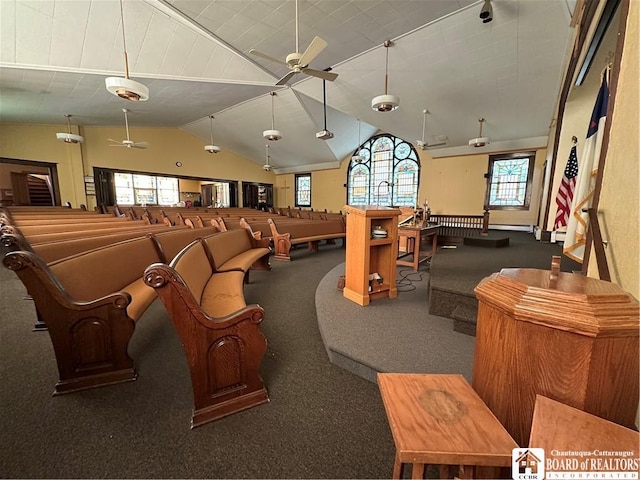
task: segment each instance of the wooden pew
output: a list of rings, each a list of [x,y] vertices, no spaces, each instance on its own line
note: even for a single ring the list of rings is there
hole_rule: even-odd
[[[194,404],[191,424],[192,428],[237,412],[268,402],[268,394],[259,373],[262,360],[266,352],[266,340],[260,329],[260,324],[264,318],[264,311],[259,305],[246,305],[243,293],[243,271],[230,270],[222,272],[211,262],[212,254],[204,240],[194,242],[180,252],[170,265],[154,264],[146,269],[144,278],[147,285],[154,288],[167,310],[181,339],[190,370]],[[226,232],[214,236],[226,236]]]
[[[273,219],[268,219],[268,223],[271,229],[274,248],[274,256],[275,260],[291,261],[290,253],[291,247],[294,245],[307,243],[309,250],[317,252],[320,240],[325,240],[330,243],[334,242],[339,238],[343,240],[343,247],[346,236],[346,231],[340,231],[338,222],[312,222],[301,224],[286,224],[287,233],[280,233]]]
[[[155,292],[143,283],[142,275],[146,267],[161,260],[154,239],[150,237],[142,237],[122,242],[62,259],[47,265],[35,253],[27,251],[16,251],[6,254],[3,260],[5,267],[16,272],[34,301],[37,309],[48,329],[55,353],[60,378],[55,386],[54,395],[100,386],[134,380],[137,376],[127,350],[136,322],[155,298]]]
[[[244,229],[222,234],[212,229],[180,229],[131,239],[63,258],[47,264],[33,251],[21,250],[8,253],[3,260],[5,267],[16,272],[34,301],[39,315],[49,331],[57,361],[59,378],[53,394],[58,394],[136,379],[132,361],[128,356],[127,349],[135,324],[155,298],[154,290],[146,286],[142,277],[146,267],[154,263],[169,263],[178,252],[195,239],[206,238],[211,258],[217,272],[238,272],[242,281],[248,281],[249,268],[271,269],[268,261],[269,249],[257,244]]]
[[[152,225],[144,224],[133,227],[128,227],[106,228],[91,230],[83,230],[67,232],[49,233],[44,233],[36,235],[30,235],[25,237],[29,243],[34,244],[60,240],[66,240],[79,238],[96,237],[113,234],[129,232],[133,232],[152,233],[156,231],[165,231],[166,225]],[[7,230],[3,227],[2,233],[15,233],[16,230],[11,231]]]

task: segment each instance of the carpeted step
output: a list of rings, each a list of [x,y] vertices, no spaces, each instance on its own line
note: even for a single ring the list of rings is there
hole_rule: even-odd
[[[500,248],[509,246],[509,237],[465,237],[462,244],[470,246],[476,246],[490,248]]]
[[[478,311],[477,306],[472,306],[468,304],[459,304],[453,311],[450,316],[454,321],[453,330],[462,333],[473,336],[475,336],[476,332],[477,313]]]

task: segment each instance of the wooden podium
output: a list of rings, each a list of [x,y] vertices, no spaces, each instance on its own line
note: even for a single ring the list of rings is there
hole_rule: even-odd
[[[479,304],[472,386],[519,445],[528,445],[536,395],[541,395],[632,429],[638,406],[639,384],[639,307],[637,301],[615,284],[574,274],[532,269],[505,269],[480,281],[475,291]]]
[[[362,306],[366,306],[374,299],[386,297],[392,298],[397,297],[396,276],[396,261],[398,253],[398,218],[401,213],[399,209],[374,206],[355,206],[345,205],[344,209],[347,215],[346,224],[346,252],[344,297]],[[379,226],[386,230],[388,235],[384,238],[373,238],[373,229]],[[380,283],[376,280],[370,281],[370,275],[376,273],[383,279]]]

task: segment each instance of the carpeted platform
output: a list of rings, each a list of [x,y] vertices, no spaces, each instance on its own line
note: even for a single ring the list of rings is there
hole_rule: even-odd
[[[532,233],[509,231],[511,232],[491,232],[490,238],[509,237],[509,247],[496,249],[463,244],[459,244],[452,248],[440,248],[432,260],[429,293],[429,313],[452,319],[456,330],[471,335],[475,335],[475,325],[477,313],[477,303],[474,292],[475,286],[485,277],[504,268],[525,268],[550,269],[552,256],[562,254],[562,248],[560,244],[543,243],[536,240]],[[579,270],[581,265],[563,256],[560,270],[569,272]]]
[[[428,313],[428,293],[429,273],[425,264],[416,272],[409,268],[398,268],[398,284],[399,295],[396,299],[385,298],[376,300],[364,307],[344,298],[342,292],[337,288],[339,276],[344,274],[344,263],[329,271],[319,284],[316,293],[316,307],[319,329],[331,362],[373,382],[377,372],[450,373],[461,373],[470,381],[475,341],[472,337],[453,331],[453,323],[451,319],[439,317]]]

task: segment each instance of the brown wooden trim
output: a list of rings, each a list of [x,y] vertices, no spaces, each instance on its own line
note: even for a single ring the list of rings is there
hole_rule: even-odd
[[[549,180],[544,217],[541,228],[546,229],[549,218],[549,212],[553,195],[552,189],[555,172],[565,107],[566,102],[570,91],[573,78],[577,66],[581,51],[583,50],[589,27],[593,20],[599,1],[591,0],[586,3],[580,20],[578,37],[576,41],[565,77],[558,104],[558,111],[556,121],[556,125],[550,171]]]
[[[622,0],[620,6],[620,21],[616,49],[609,79],[609,94],[608,105],[604,128],[604,134],[599,157],[598,168],[591,209],[597,214],[602,186],[605,166],[610,136],[611,125],[613,118],[617,88],[626,32],[626,27],[629,10],[630,0]],[[587,228],[587,235],[582,267],[582,271],[585,276],[588,270],[592,241],[594,238],[591,233],[591,228]],[[602,261],[598,256],[598,251],[602,246],[602,254],[604,254],[604,249],[602,245],[595,250],[599,269]],[[604,260],[606,264],[606,255]]]
[[[609,269],[600,228],[596,210],[593,208],[588,208],[589,228],[588,238],[592,236],[593,242],[587,240],[587,247],[590,247],[592,243],[595,251],[599,275],[599,279],[607,281],[611,281]],[[589,248],[585,248],[585,255]]]

